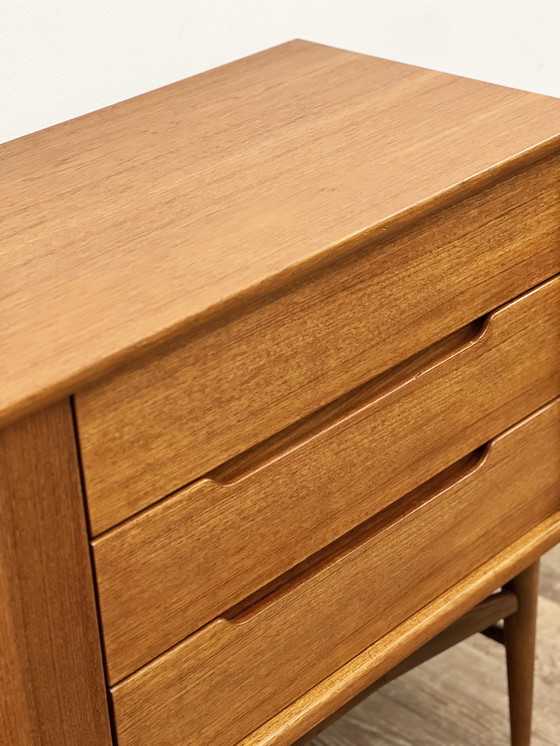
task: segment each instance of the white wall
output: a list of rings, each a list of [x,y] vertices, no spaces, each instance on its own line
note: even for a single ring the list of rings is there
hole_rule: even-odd
[[[40,129],[296,37],[306,39],[560,97],[560,0],[321,0],[0,0],[0,142]]]

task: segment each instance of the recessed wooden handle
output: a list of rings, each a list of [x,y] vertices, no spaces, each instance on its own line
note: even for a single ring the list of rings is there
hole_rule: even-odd
[[[466,456],[369,520],[316,554],[286,575],[275,580],[269,591],[261,589],[254,604],[247,601],[226,613],[221,620],[236,625],[256,622],[258,616],[275,613],[275,607],[291,603],[292,597],[308,593],[310,604],[316,595],[315,584],[332,573],[340,572],[344,566],[352,567],[352,577],[368,544],[374,547],[386,530],[393,531],[398,524],[414,521],[414,514],[427,512],[432,504],[441,503],[449,495],[451,500],[462,491],[476,489],[476,484],[485,482],[485,473],[500,469],[501,462],[515,460],[518,447],[523,447],[526,437],[546,437],[550,430],[560,424],[560,397],[525,420]],[[552,472],[560,463],[558,456],[552,460]],[[373,569],[368,558],[363,568]],[[341,589],[346,587],[341,579],[340,584]],[[328,602],[328,598],[322,597],[324,602]],[[528,442],[529,449],[534,444]],[[301,604],[301,597],[296,603]]]
[[[334,435],[337,428],[345,428],[352,419],[366,413],[368,409],[385,398],[394,394],[401,388],[411,384],[429,371],[463,353],[474,345],[481,345],[492,326],[492,321],[498,310],[480,319],[475,320],[447,337],[334,401],[316,412],[210,472],[204,477],[222,485],[232,485],[252,477],[254,473],[276,461],[291,457],[296,450],[327,431]]]
[[[233,485],[253,477],[256,472],[286,458],[292,458],[297,450],[326,435],[331,437],[336,435],[337,430],[346,428],[375,408],[384,400],[406,391],[408,387],[420,384],[421,379],[440,367],[453,365],[454,361],[468,369],[472,359],[479,357],[487,346],[498,345],[511,333],[511,319],[515,319],[531,302],[547,296],[554,297],[560,302],[560,275],[526,294],[463,327],[459,330],[407,360],[373,379],[285,430],[212,471],[205,477],[221,485]],[[546,307],[540,309],[541,313],[549,311]],[[524,322],[533,323],[531,317]]]
[[[484,469],[500,439],[498,438],[475,450],[366,522],[318,552],[247,599],[238,604],[223,614],[223,620],[235,624],[242,624],[250,622],[260,614],[275,604],[289,599],[290,594],[301,586],[313,581],[313,577],[318,573],[326,572],[352,553],[388,525],[407,519],[411,515],[434,500],[439,499],[448,491],[457,489],[470,479],[475,479],[480,471]]]

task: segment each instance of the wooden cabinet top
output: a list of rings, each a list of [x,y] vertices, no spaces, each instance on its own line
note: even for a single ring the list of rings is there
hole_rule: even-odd
[[[183,331],[194,333],[302,280],[323,266],[363,247],[444,205],[560,148],[560,100],[527,93],[304,42],[295,41],[0,146],[0,421],[7,421],[77,387],[153,345]]]

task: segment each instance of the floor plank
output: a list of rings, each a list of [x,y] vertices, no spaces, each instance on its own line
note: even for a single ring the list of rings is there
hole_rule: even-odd
[[[540,595],[545,597],[560,604],[560,545],[558,545],[543,558],[541,565],[540,590]]]
[[[367,699],[313,740],[309,746],[509,746],[505,658],[502,646],[480,635],[476,635],[388,685]],[[543,557],[541,565],[541,590],[539,604],[535,699],[532,746],[558,746],[560,742],[560,545]]]

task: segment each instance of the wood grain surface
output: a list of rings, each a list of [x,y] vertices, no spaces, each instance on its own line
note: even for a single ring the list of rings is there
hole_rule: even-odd
[[[113,377],[76,397],[76,402],[92,531],[99,533],[369,379],[559,271],[558,236],[560,205],[558,198],[560,158],[546,162],[425,221],[406,234],[368,248],[264,306],[256,306],[244,318],[190,340],[178,339],[160,358]]]
[[[287,584],[234,617],[218,619],[112,689],[117,736],[123,746],[160,743],[231,744],[247,734],[421,608],[520,537],[560,507],[560,400],[555,401],[496,439],[477,460],[445,472],[361,528]]]
[[[313,264],[327,261],[386,228],[387,222],[414,217],[559,147],[560,102],[554,99],[302,42],[294,42],[3,145],[0,202],[1,349],[0,410],[3,418],[14,417],[47,400],[72,391],[77,384],[185,327],[198,324],[290,281]]]
[[[511,737],[511,746],[531,746],[531,742],[536,642],[537,610],[539,581],[539,562],[537,561],[509,583],[506,587],[513,592],[519,600],[519,610],[504,621],[504,637],[506,649]]]
[[[502,629],[498,625],[500,621],[516,612],[518,605],[516,595],[508,591],[499,591],[493,593],[451,625],[409,656],[353,699],[321,723],[302,739],[298,739],[298,743],[308,743],[311,738],[324,731],[331,723],[335,723],[373,693],[397,678],[404,675],[413,669],[478,632],[486,632],[489,628]]]
[[[504,674],[504,649],[491,640],[478,636],[393,683],[337,723],[313,742],[311,746],[371,746],[372,742],[381,746],[453,746],[508,745],[506,678]],[[315,687],[241,742],[239,746],[291,746],[296,743],[307,743],[307,732],[417,650],[494,590],[524,569],[560,540],[560,515],[559,511],[463,580]],[[544,621],[537,663],[537,710],[538,732],[535,742],[538,746],[555,746],[560,721],[557,704],[557,684],[560,679],[560,616],[557,603],[544,596],[540,602],[539,623]],[[560,545],[545,556],[544,566],[551,576],[557,578],[554,565],[560,566]],[[463,652],[465,645],[475,650],[471,656]]]
[[[505,664],[503,648],[485,637],[477,635],[384,687],[380,692],[369,698],[314,739],[308,746],[418,746],[510,746],[507,717],[508,696],[504,671]],[[560,598],[556,601],[549,597],[546,585],[542,583],[538,607],[534,713],[531,746],[557,746],[560,723],[558,704],[560,689]],[[543,556],[541,562],[541,577],[548,577],[559,583],[560,544]]]
[[[560,278],[555,278],[491,314],[482,324],[467,329],[379,379],[283,435],[95,540],[93,544],[110,682],[117,681],[409,491],[560,394]]]
[[[67,400],[0,431],[0,743],[12,746],[107,746],[112,743],[92,578],[71,411]]]

